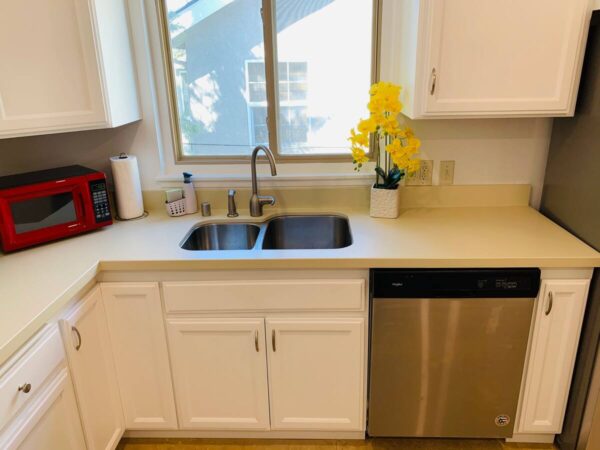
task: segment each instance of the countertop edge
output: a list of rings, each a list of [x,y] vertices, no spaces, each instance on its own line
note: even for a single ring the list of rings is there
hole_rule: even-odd
[[[99,273],[99,263],[97,262],[89,268],[76,280],[69,286],[44,309],[36,316],[23,328],[9,340],[0,349],[0,365],[4,364],[16,352],[40,330],[49,321],[56,317],[63,307],[67,305],[83,288],[96,278]]]
[[[303,269],[310,270],[327,269],[331,270],[340,269],[403,268],[503,268],[509,267],[522,268],[534,267],[544,269],[554,268],[571,269],[591,268],[600,267],[600,258],[530,258],[482,259],[476,258],[468,259],[462,258],[450,259],[410,259],[394,258],[390,259],[366,258],[331,259],[313,258],[290,258],[283,256],[278,258],[268,259],[217,259],[179,260],[111,260],[99,262],[99,272],[108,272],[113,271],[124,272],[128,271],[169,270],[252,270],[285,269]],[[285,261],[285,267],[282,267],[282,261]]]

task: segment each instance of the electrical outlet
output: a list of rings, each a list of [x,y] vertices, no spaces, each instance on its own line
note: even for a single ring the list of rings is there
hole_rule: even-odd
[[[428,186],[432,185],[433,160],[421,160],[420,167],[418,171],[408,175],[406,179],[406,186]]]
[[[455,160],[449,160],[447,161],[440,161],[439,176],[439,185],[452,185],[454,182],[454,178]]]

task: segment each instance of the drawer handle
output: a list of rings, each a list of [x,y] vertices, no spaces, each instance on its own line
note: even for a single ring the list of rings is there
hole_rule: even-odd
[[[257,330],[255,330],[255,334],[254,341],[256,353],[260,351],[259,346],[259,331]]]
[[[545,311],[545,315],[547,316],[551,313],[553,305],[553,294],[551,290],[548,295],[548,303]]]
[[[81,335],[78,329],[74,326],[72,326],[72,331],[77,337],[77,342],[74,346],[75,350],[78,351],[80,350],[82,344],[82,340]]]
[[[272,346],[273,352],[276,352],[276,331],[274,330],[272,330]]]
[[[30,392],[32,387],[30,383],[26,383],[18,387],[18,391],[26,394]]]

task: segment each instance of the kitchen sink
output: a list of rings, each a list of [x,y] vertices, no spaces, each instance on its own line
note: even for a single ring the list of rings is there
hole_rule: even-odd
[[[282,249],[333,249],[346,247],[352,244],[352,238],[348,219],[342,216],[332,215],[289,215],[273,218],[268,222],[264,237],[262,248],[267,250]]]
[[[181,248],[188,250],[247,250],[253,248],[259,235],[260,227],[254,224],[240,223],[210,223],[195,227],[190,231],[181,244]]]
[[[180,244],[181,248],[188,250],[254,250],[323,249],[335,249],[347,247],[352,244],[352,239],[349,221],[345,216],[332,215],[281,215],[259,223],[232,223],[219,222],[199,224],[193,227]]]

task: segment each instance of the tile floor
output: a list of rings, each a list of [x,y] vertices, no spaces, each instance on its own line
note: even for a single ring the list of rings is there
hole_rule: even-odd
[[[551,445],[531,444],[512,444],[499,440],[461,440],[439,439],[371,439],[364,441],[321,440],[226,440],[204,439],[123,439],[116,450],[258,450],[262,449],[269,450],[557,450],[555,446]]]

